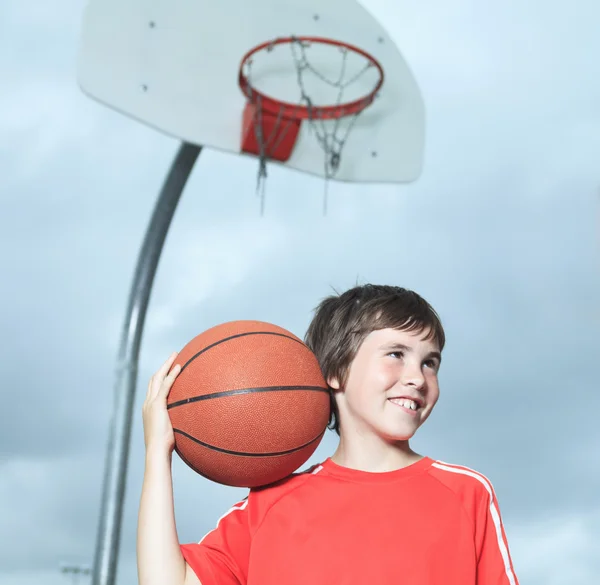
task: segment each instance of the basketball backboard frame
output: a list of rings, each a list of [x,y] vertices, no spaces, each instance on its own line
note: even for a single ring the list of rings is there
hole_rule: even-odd
[[[382,65],[386,78],[377,99],[356,121],[345,145],[335,180],[362,183],[401,183],[415,181],[422,174],[425,121],[423,99],[413,75],[392,38],[381,24],[356,0],[293,0],[282,10],[281,0],[153,0],[89,0],[84,15],[78,66],[78,82],[87,96],[182,141],[240,155],[240,128],[246,100],[237,83],[238,66],[245,53],[255,45],[283,36],[298,35],[327,37],[359,47],[375,57]],[[301,128],[292,156],[283,165],[324,178],[323,154],[306,124]],[[276,60],[263,66],[263,78],[272,96],[283,99],[297,92],[296,70]],[[334,75],[340,65],[328,56],[317,56],[315,65]],[[359,94],[366,92],[359,84],[356,89]]]

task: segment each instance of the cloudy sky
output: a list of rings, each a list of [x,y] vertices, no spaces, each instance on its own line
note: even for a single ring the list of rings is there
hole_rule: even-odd
[[[440,312],[449,338],[441,374],[442,397],[436,411],[414,442],[415,449],[436,458],[473,467],[489,476],[497,490],[518,577],[530,585],[593,585],[600,574],[600,436],[598,411],[600,188],[600,75],[598,70],[600,5],[595,0],[504,2],[363,0],[398,42],[424,94],[428,119],[425,169],[420,181],[406,186],[330,186],[329,215],[321,216],[323,182],[273,167],[268,175],[266,216],[261,217],[255,193],[256,161],[208,151],[202,153],[182,199],[160,263],[143,340],[139,390],[166,356],[203,330],[222,321],[251,318],[272,321],[303,336],[315,304],[332,289],[369,281],[411,287],[426,297]],[[2,380],[3,404],[0,414],[0,578],[2,585],[67,584],[59,563],[91,564],[94,550],[118,339],[137,252],[159,188],[178,147],[178,142],[85,98],[76,83],[76,55],[83,0],[21,2],[5,0],[0,5],[0,216]],[[197,541],[244,491],[211,484],[174,459],[177,519],[181,541]],[[141,392],[137,395],[118,583],[135,583],[135,525],[143,468]],[[336,445],[330,432],[311,461],[327,457]]]

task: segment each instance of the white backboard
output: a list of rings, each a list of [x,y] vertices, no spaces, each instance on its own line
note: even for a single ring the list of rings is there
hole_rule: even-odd
[[[188,142],[240,155],[242,114],[246,100],[238,85],[238,73],[242,56],[255,45],[283,36],[313,36],[333,38],[361,48],[377,59],[385,71],[384,84],[375,102],[357,118],[343,147],[339,169],[333,179],[355,182],[390,183],[415,181],[421,173],[424,144],[424,107],[419,89],[398,48],[385,30],[363,6],[354,0],[90,0],[84,14],[78,66],[78,81],[84,92],[94,99],[167,134]],[[262,55],[256,77],[273,97],[289,101],[300,97],[294,61],[280,49],[273,51],[273,61]],[[293,153],[286,166],[318,176],[324,175],[324,153],[308,123],[303,122]],[[320,51],[310,49],[307,53],[312,65],[327,76],[337,76],[341,67],[340,50]],[[372,77],[366,76],[347,88],[347,97],[352,98],[373,88]],[[315,101],[322,102],[333,99],[324,93]],[[318,83],[311,83],[311,91],[318,92]]]

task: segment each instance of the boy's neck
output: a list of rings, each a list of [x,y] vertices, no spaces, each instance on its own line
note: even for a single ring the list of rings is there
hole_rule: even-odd
[[[336,464],[345,467],[362,471],[373,472],[385,472],[397,470],[417,462],[423,458],[409,447],[409,441],[400,441],[393,443],[386,442],[378,438],[372,437],[367,441],[363,436],[357,441],[346,441],[342,435],[338,447],[330,459]]]

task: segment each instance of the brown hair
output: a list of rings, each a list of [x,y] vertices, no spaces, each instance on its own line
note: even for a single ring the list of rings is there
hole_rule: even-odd
[[[305,337],[306,344],[315,354],[320,364],[322,372],[326,380],[337,378],[341,386],[345,384],[349,368],[362,342],[373,331],[389,328],[418,333],[428,330],[427,339],[435,340],[441,352],[445,344],[445,334],[439,317],[431,305],[415,292],[395,286],[366,284],[326,298],[320,303],[310,324]],[[333,389],[330,388],[331,411],[329,427],[339,434],[339,415]]]

